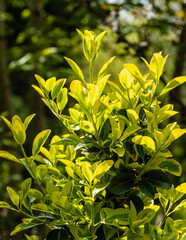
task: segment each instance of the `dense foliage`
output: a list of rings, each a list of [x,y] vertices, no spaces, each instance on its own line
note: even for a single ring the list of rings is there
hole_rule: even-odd
[[[168,149],[171,143],[183,135],[186,131],[175,122],[165,125],[166,120],[179,112],[174,111],[172,104],[162,105],[161,100],[162,96],[186,81],[186,77],[175,77],[162,89],[158,86],[167,57],[163,57],[161,52],[154,54],[149,64],[144,58],[143,60],[150,71],[143,76],[135,64],[124,64],[124,69],[118,74],[119,80],[111,80],[111,75],[107,74],[108,68],[114,59],[114,56],[102,66],[98,74],[94,76],[93,64],[99,52],[99,47],[105,31],[97,36],[92,32],[85,29],[84,33],[77,30],[83,42],[83,52],[89,64],[89,83],[85,78],[81,69],[72,59],[65,58],[78,78],[70,83],[70,93],[65,86],[66,79],[49,78],[45,81],[42,77],[35,75],[39,86],[33,85],[34,89],[41,95],[43,101],[64,126],[68,129],[69,133],[62,136],[53,136],[47,150],[44,145],[50,134],[51,130],[44,130],[35,137],[32,147],[32,155],[28,156],[25,151],[24,146],[26,139],[26,130],[34,115],[30,115],[23,122],[18,115],[13,117],[11,123],[7,118],[2,117],[13,134],[15,141],[19,144],[23,154],[23,158],[18,158],[10,153],[2,150],[0,152],[1,157],[23,165],[31,176],[22,182],[20,191],[16,192],[12,187],[6,187],[12,204],[1,201],[0,206],[25,215],[21,224],[17,225],[11,233],[13,235],[21,231],[44,224],[51,230],[45,239],[107,239],[185,239],[186,233],[186,220],[178,219],[173,221],[171,214],[186,207],[186,202],[183,198],[186,192],[186,182],[175,188],[171,182],[170,175],[181,176],[182,166],[173,158],[172,154]],[[78,102],[69,109],[69,115],[64,115],[63,111],[68,101],[68,94]],[[162,208],[164,217],[157,223],[157,212]],[[32,187],[32,180],[37,183],[38,188]],[[37,239],[37,237],[25,235],[27,239]]]

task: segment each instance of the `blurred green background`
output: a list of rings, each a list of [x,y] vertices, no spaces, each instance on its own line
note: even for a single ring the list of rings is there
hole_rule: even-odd
[[[175,76],[186,75],[186,0],[180,0],[0,0],[0,113],[10,119],[14,114],[20,115],[23,119],[28,115],[33,113],[37,114],[32,122],[28,131],[27,144],[26,148],[29,153],[34,136],[40,131],[47,128],[52,129],[53,133],[60,135],[66,131],[45,107],[40,98],[31,86],[36,83],[34,76],[35,72],[45,79],[55,76],[59,78],[67,78],[67,87],[75,76],[64,59],[65,55],[76,61],[88,77],[87,63],[82,53],[81,41],[77,33],[76,27],[82,31],[86,29],[95,31],[98,35],[101,31],[106,30],[107,34],[101,46],[101,52],[94,65],[95,71],[99,71],[99,66],[113,56],[117,56],[110,68],[112,75],[112,80],[117,79],[117,75],[122,68],[124,63],[131,62],[136,64],[144,74],[147,69],[139,57],[144,57],[149,61],[153,53],[163,51],[163,55],[170,54],[161,81],[162,86]],[[7,184],[19,190],[20,182],[28,175],[24,170],[15,164],[0,159],[0,200],[9,201],[6,191]],[[180,114],[171,119],[180,123],[182,128],[186,127],[186,86],[184,85],[174,90],[168,95],[162,99],[162,103],[172,103]],[[26,239],[22,233],[12,237],[8,235],[21,220],[22,216],[0,208],[0,239]],[[183,172],[181,177],[173,177],[172,180],[175,186],[186,181],[186,135],[170,147],[175,157],[182,164]],[[20,152],[9,131],[0,119],[0,149],[6,150],[19,156]],[[43,239],[48,229],[39,230],[35,228],[30,234],[36,233]],[[186,212],[182,212],[182,217],[186,218]]]

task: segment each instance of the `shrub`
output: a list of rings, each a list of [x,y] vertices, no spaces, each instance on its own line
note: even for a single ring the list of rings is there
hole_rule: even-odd
[[[181,76],[170,80],[163,90],[159,89],[159,83],[167,57],[163,57],[161,53],[154,53],[150,63],[143,59],[148,68],[149,72],[143,76],[135,64],[124,64],[124,68],[119,74],[119,81],[110,81],[110,76],[107,71],[114,58],[112,58],[103,65],[97,76],[93,76],[93,63],[98,54],[101,40],[105,33],[105,31],[96,37],[94,33],[89,31],[82,32],[77,30],[83,42],[83,52],[89,63],[90,83],[86,82],[83,73],[77,64],[69,58],[65,58],[77,76],[77,80],[72,81],[70,85],[70,93],[64,86],[66,80],[53,77],[45,81],[42,77],[35,75],[39,86],[33,86],[41,96],[43,101],[64,126],[68,129],[69,133],[62,136],[53,136],[48,150],[44,145],[51,131],[45,130],[39,133],[34,139],[32,149],[32,156],[27,156],[23,146],[26,140],[26,130],[34,115],[30,115],[23,121],[17,115],[12,118],[12,122],[2,117],[12,132],[15,140],[20,146],[24,157],[20,159],[5,151],[0,151],[0,156],[4,158],[24,165],[31,177],[24,180],[21,185],[21,190],[17,192],[10,187],[6,187],[12,204],[1,201],[0,207],[7,208],[25,215],[21,224],[17,225],[10,235],[13,235],[21,231],[44,224],[51,230],[45,239],[75,239],[79,240],[88,239],[120,239],[124,240],[129,239],[185,239],[186,233],[186,220],[177,219],[173,221],[170,214],[183,209],[186,205],[186,200],[182,198],[186,192],[186,183],[183,183],[175,188],[168,175],[180,176],[182,171],[181,165],[175,160],[168,148],[170,144],[186,132],[175,122],[166,125],[162,122],[177,114],[172,104],[162,105],[160,101],[161,96],[186,81],[186,77]],[[63,111],[68,101],[68,94],[77,101],[73,108],[69,108],[69,115],[64,115]],[[159,209],[163,209],[163,217],[159,224],[156,220]],[[32,179],[37,183],[38,188],[32,188]],[[25,235],[27,239],[39,239],[35,236]]]

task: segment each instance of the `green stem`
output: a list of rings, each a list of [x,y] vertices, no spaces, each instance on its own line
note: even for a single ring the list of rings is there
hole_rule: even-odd
[[[95,229],[94,224],[95,226],[94,216],[95,218],[94,213],[94,202],[92,202],[91,207],[91,219],[92,223],[91,224],[91,228],[92,236],[96,235],[95,234]],[[92,186],[90,186],[90,193],[91,197],[93,197],[92,190]]]
[[[158,154],[161,149],[161,148],[160,146],[150,159],[139,174],[137,178],[137,181],[139,181],[141,177],[146,171],[151,164],[152,162],[155,158],[157,154]]]
[[[91,119],[95,132],[95,136],[97,140],[99,145],[102,146],[102,142],[99,135],[96,125],[94,119],[93,114],[91,114]]]
[[[168,208],[167,211],[166,211],[164,216],[162,220],[159,225],[159,226],[161,229],[165,221],[170,214],[170,210],[171,210],[173,204],[171,203],[170,203]]]
[[[31,165],[29,162],[28,158],[24,149],[22,145],[20,146],[24,157],[26,161],[26,165],[25,163],[23,163],[25,167],[29,173],[32,177],[34,179],[35,179],[38,185],[42,191],[44,195],[46,194],[46,190],[44,189],[36,175],[32,170]]]
[[[91,60],[90,59],[89,65],[89,69],[90,79],[90,83],[93,83],[93,64]]]

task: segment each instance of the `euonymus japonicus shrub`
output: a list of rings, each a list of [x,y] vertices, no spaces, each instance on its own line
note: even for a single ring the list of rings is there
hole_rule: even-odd
[[[64,136],[52,136],[49,148],[43,147],[51,131],[45,129],[34,138],[32,149],[32,156],[28,156],[24,149],[24,144],[26,140],[26,130],[34,115],[30,115],[23,122],[18,115],[13,117],[11,122],[4,117],[2,117],[12,132],[15,140],[20,146],[24,157],[19,159],[15,156],[5,151],[0,151],[0,156],[23,165],[29,173],[31,177],[24,180],[18,192],[7,186],[7,191],[12,203],[0,202],[0,207],[7,208],[24,215],[22,223],[16,226],[11,235],[30,228],[44,224],[51,230],[46,237],[47,240],[74,239],[78,240],[89,239],[109,240],[120,239],[124,240],[128,239],[165,240],[186,239],[186,220],[179,219],[173,220],[171,217],[174,212],[184,209],[186,202],[184,198],[186,191],[186,183],[183,183],[175,188],[169,178],[170,174],[180,177],[182,170],[180,164],[174,158],[168,148],[170,144],[186,132],[175,122],[171,123],[167,120],[177,113],[171,104],[163,105],[160,100],[163,95],[186,81],[186,77],[177,77],[168,82],[162,90],[158,88],[160,79],[167,57],[163,57],[161,53],[155,53],[149,63],[143,59],[149,70],[148,74],[142,75],[139,69],[133,64],[125,64],[116,81],[106,72],[114,58],[112,58],[101,67],[98,75],[93,76],[93,63],[98,54],[101,40],[105,32],[97,36],[92,32],[88,31],[82,32],[78,30],[83,43],[83,52],[89,64],[89,80],[85,79],[82,71],[72,59],[65,58],[78,78],[70,83],[70,90],[64,86],[66,79],[57,79],[53,77],[45,81],[42,77],[35,75],[39,86],[33,86],[47,106],[70,132]],[[74,107],[68,109],[69,114],[64,116],[63,111],[68,101],[68,94],[76,100]],[[29,236],[25,234],[26,239],[38,239],[38,236]],[[161,211],[161,220],[157,221],[157,217]],[[38,188],[33,188],[33,181],[37,184]]]

